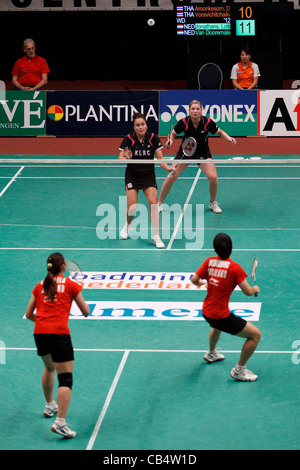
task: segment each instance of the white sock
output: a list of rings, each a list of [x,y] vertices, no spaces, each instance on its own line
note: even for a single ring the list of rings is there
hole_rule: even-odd
[[[65,419],[63,418],[56,418],[56,420],[55,420],[58,425],[61,426],[65,425]]]

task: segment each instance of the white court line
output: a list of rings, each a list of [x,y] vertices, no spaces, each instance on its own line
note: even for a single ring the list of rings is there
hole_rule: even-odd
[[[86,165],[73,164],[65,165],[38,164],[36,165],[26,165],[26,169],[47,168],[60,168],[64,169],[77,168],[103,168],[103,165],[93,165],[89,164],[88,166]],[[299,168],[299,165],[293,165],[289,164],[288,167],[285,163],[273,165],[269,164],[261,165],[256,165],[252,163],[246,168]],[[18,168],[20,165],[9,165],[1,164],[0,160],[0,168]],[[245,165],[240,165],[236,164],[234,165],[230,164],[230,168],[245,168]],[[115,164],[111,165],[105,165],[105,168],[115,168],[124,169],[121,167],[119,167]],[[225,162],[220,165],[224,165],[219,167],[220,163],[215,165],[219,168],[226,168],[226,164]],[[193,168],[195,167],[190,167]]]
[[[10,186],[16,179],[21,172],[24,168],[24,166],[22,166],[11,179],[10,181],[1,192],[0,195],[0,199],[2,196]]]
[[[55,225],[33,224],[23,224],[11,223],[13,224],[5,223],[0,223],[0,227],[34,227],[39,228],[72,229],[95,230],[95,226],[71,226]],[[288,231],[299,231],[300,228],[293,228],[277,227],[269,228],[265,227],[261,228],[229,228],[223,229],[219,227],[217,228],[209,227],[205,230],[217,230],[221,232],[232,231],[281,231],[279,230]],[[112,231],[120,229],[120,227],[112,228],[107,227],[107,231],[111,230]],[[147,230],[149,227],[140,227],[141,230]],[[186,226],[187,229],[193,229],[193,227]],[[174,229],[171,226],[170,229]]]
[[[97,177],[91,176],[43,176],[27,176],[22,177],[19,177],[19,179],[122,179],[125,177],[121,176],[95,176]],[[8,179],[11,177],[3,176],[0,179]]]
[[[53,158],[13,158],[0,158],[0,164],[10,164],[14,163],[23,164],[44,164],[57,164],[64,165],[76,164],[107,165],[112,165],[116,164],[122,166],[126,166],[129,164],[135,164],[135,160],[124,161],[117,158],[104,159],[94,158],[76,158],[72,159],[60,158],[55,159]],[[259,167],[263,165],[268,165],[272,164],[279,165],[288,165],[286,164],[296,165],[300,165],[300,159],[296,158],[294,159],[287,158],[283,159],[262,159],[253,163],[253,161],[246,159],[238,161],[239,166],[250,166],[256,165]],[[224,165],[237,165],[237,161],[230,158],[222,159],[215,158],[212,163]],[[199,159],[184,159],[184,161],[177,161],[178,164],[199,164]],[[165,158],[159,161],[155,160],[153,162],[154,164],[169,163],[172,158]],[[140,158],[139,163],[149,163],[149,160]],[[200,164],[211,164],[211,162],[203,160]],[[76,155],[75,157],[80,157]]]
[[[141,352],[150,353],[206,353],[208,349],[200,350],[190,350],[156,349],[122,349],[114,348],[110,349],[96,348],[74,348],[74,352],[122,352],[127,353],[126,360],[129,353]],[[253,354],[294,354],[298,350],[289,350],[291,351],[283,350],[256,350]],[[1,348],[0,346],[0,350],[21,351],[35,351],[36,353],[36,348],[16,348],[10,347]],[[235,354],[242,352],[239,350],[222,350],[223,353],[231,353]]]
[[[170,240],[167,246],[167,250],[170,250],[176,236],[176,235],[181,223],[185,212],[190,200],[201,173],[201,169],[199,168],[186,200],[183,208],[180,215],[175,228],[173,232]]]
[[[119,176],[22,176],[18,179],[31,179],[35,180],[42,179],[83,179],[102,179],[106,180],[113,179],[124,179],[123,175]],[[218,176],[218,180],[299,180],[300,177],[264,177],[266,176],[258,177],[226,177]],[[182,176],[179,180],[194,180],[194,176],[189,177],[187,176]],[[10,176],[0,176],[0,179],[10,179]],[[156,176],[156,179],[161,180],[165,180],[165,177]]]
[[[40,251],[100,251],[150,251],[153,253],[158,253],[162,254],[165,250],[156,250],[153,248],[108,248],[110,247],[102,248],[96,248],[76,247],[72,248],[68,247],[0,247],[0,250],[4,251],[9,250],[13,251],[14,250],[18,251],[27,250],[31,251],[35,250]],[[237,249],[233,248],[233,252],[292,252],[296,252],[300,251],[300,248],[243,248]],[[213,248],[202,249],[172,248],[172,251],[185,251],[208,252],[214,252]]]
[[[296,180],[300,179],[300,177],[219,177],[218,175],[218,179],[225,180]]]
[[[129,354],[129,350],[126,350],[123,356],[120,364],[110,389],[99,417],[97,421],[94,429],[88,444],[86,450],[92,450],[95,440],[99,432],[100,428],[113,395],[123,370]]]

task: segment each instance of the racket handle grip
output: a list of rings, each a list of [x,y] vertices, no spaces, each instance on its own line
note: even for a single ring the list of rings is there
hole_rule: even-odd
[[[169,178],[175,174],[176,167],[168,174],[167,178]]]
[[[258,295],[258,293],[256,291],[254,295],[256,298]]]

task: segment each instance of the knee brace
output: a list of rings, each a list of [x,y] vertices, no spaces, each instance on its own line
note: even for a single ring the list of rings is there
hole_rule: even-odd
[[[72,373],[62,373],[58,375],[59,388],[60,387],[67,387],[71,389],[72,391],[73,377]]]

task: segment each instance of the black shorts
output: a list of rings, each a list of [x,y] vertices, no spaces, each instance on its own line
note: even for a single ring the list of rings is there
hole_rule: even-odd
[[[37,349],[38,356],[43,356],[51,354],[52,360],[59,363],[66,362],[74,360],[74,353],[70,335],[43,334],[34,334],[34,337]]]
[[[155,176],[149,175],[150,176],[141,177],[137,177],[126,175],[125,180],[125,185],[128,190],[134,189],[139,190],[144,190],[148,188],[149,187],[155,187],[157,190],[157,185]]]
[[[225,332],[233,335],[237,335],[246,326],[247,322],[246,320],[233,314],[234,313],[230,313],[230,315],[224,318],[220,319],[214,319],[203,315],[204,319],[209,323],[211,327],[223,332]]]
[[[196,154],[191,157],[185,156],[184,155],[183,160],[186,159],[204,160],[211,158],[212,158],[212,156],[209,150],[201,154]],[[181,149],[179,149],[175,157],[175,160],[181,159],[183,155],[183,153]]]

